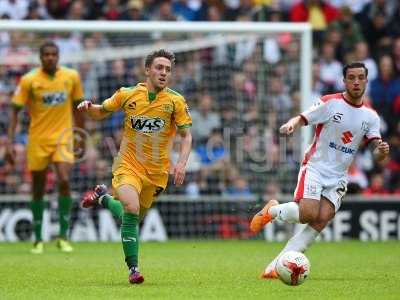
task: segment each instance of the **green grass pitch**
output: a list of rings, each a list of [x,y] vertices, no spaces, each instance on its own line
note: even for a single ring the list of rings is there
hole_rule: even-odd
[[[123,261],[122,250],[119,243],[75,243],[75,253],[65,254],[58,252],[54,243],[47,244],[43,255],[29,255],[30,243],[0,243],[0,299],[172,299],[360,299],[400,299],[400,242],[393,241],[389,242],[363,243],[354,241],[338,243],[317,243],[306,253],[311,262],[311,273],[309,278],[303,285],[296,287],[287,286],[277,280],[261,280],[259,276],[265,265],[282,247],[283,243],[270,243],[263,241],[171,241],[164,243],[141,243],[140,266],[146,281],[141,285],[130,285],[127,281],[127,271]]]

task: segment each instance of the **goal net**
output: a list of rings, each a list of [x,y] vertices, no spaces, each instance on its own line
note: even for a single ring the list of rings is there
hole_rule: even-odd
[[[309,140],[310,132],[304,131],[289,139],[279,137],[279,125],[309,105],[311,98],[311,30],[308,24],[280,23],[186,23],[134,22],[2,21],[0,25],[0,67],[3,78],[0,82],[2,104],[0,135],[4,141],[8,122],[6,111],[10,105],[8,100],[22,75],[39,64],[38,48],[44,40],[54,40],[60,49],[60,64],[78,69],[84,87],[85,97],[98,103],[111,96],[120,86],[132,86],[144,80],[144,59],[151,51],[163,48],[175,52],[176,60],[170,87],[184,96],[188,102],[194,122],[192,130],[194,143],[188,166],[185,183],[181,188],[170,184],[153,213],[171,214],[179,221],[179,215],[197,214],[211,225],[215,221],[212,216],[229,218],[229,211],[236,210],[241,218],[246,218],[258,199],[272,195],[293,193],[302,151]],[[75,200],[98,183],[111,184],[111,160],[117,153],[122,132],[124,113],[118,112],[102,122],[86,119],[85,130],[77,135],[86,141],[87,147],[73,168],[71,182]],[[17,164],[13,169],[4,162],[0,168],[0,209],[5,224],[19,211],[22,223],[15,222],[16,239],[30,239],[28,205],[31,180],[26,167],[26,139],[29,119],[26,113],[20,119],[17,131],[16,146]],[[84,212],[75,204],[72,223],[77,228],[88,228],[88,221],[93,222],[95,228],[104,227],[100,221],[102,211]],[[50,167],[46,185],[47,199],[56,198],[57,186],[55,172]],[[51,201],[46,216],[48,225],[57,218],[55,201]],[[166,229],[166,233],[181,232],[182,226],[190,228],[191,224],[177,222]],[[182,206],[167,199],[176,199],[175,194],[195,204]],[[171,161],[177,160],[178,139],[172,150]],[[217,206],[214,202],[227,198],[238,199],[236,204],[222,201]],[[4,224],[0,229],[0,240],[6,240]],[[213,205],[203,199],[213,195]],[[95,239],[107,240],[107,232]],[[195,229],[192,238],[203,235]],[[57,231],[47,230],[50,239]],[[189,231],[176,237],[190,237]],[[206,207],[213,207],[212,215]]]

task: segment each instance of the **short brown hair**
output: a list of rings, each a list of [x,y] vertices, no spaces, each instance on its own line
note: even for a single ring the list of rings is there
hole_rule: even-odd
[[[366,77],[368,76],[368,70],[364,63],[360,62],[352,62],[348,64],[346,64],[343,68],[343,78],[346,78],[347,72],[348,69],[355,68],[364,68]]]
[[[148,55],[145,60],[145,66],[146,68],[150,67],[154,60],[158,57],[163,57],[169,60],[170,60],[172,66],[175,62],[175,57],[174,53],[171,52],[164,49],[160,49],[153,52]]]

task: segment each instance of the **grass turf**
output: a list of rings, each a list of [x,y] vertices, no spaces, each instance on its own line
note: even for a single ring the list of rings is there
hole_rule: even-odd
[[[261,280],[259,276],[265,265],[283,247],[282,243],[268,243],[264,241],[170,241],[166,243],[142,243],[140,250],[140,265],[146,281],[141,285],[130,285],[127,281],[127,272],[123,260],[122,249],[119,243],[75,243],[75,253],[65,254],[58,252],[54,243],[47,244],[43,255],[29,255],[30,243],[0,243],[0,299],[186,299],[359,299],[400,299],[400,242],[364,243],[354,241],[338,243],[317,243],[306,253],[311,262],[311,275],[303,285],[296,287],[287,286],[277,280]]]

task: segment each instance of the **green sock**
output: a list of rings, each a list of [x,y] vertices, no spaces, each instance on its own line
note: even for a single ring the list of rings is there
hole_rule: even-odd
[[[67,236],[67,232],[69,228],[70,211],[72,206],[72,201],[71,197],[67,196],[59,196],[58,200],[59,208],[59,216],[60,232],[59,236],[62,238],[66,239]]]
[[[103,207],[109,209],[112,214],[112,215],[120,220],[122,220],[122,218],[124,211],[123,206],[121,202],[115,199],[111,196],[107,194],[101,198],[101,204]]]
[[[126,263],[129,269],[133,267],[137,267],[138,263],[139,238],[138,227],[138,215],[133,214],[125,212],[122,217],[121,234],[122,241],[125,258]]]
[[[42,241],[42,223],[44,207],[44,203],[43,199],[38,199],[40,200],[32,200],[31,204],[31,208],[33,217],[33,228],[35,237],[35,241]]]

